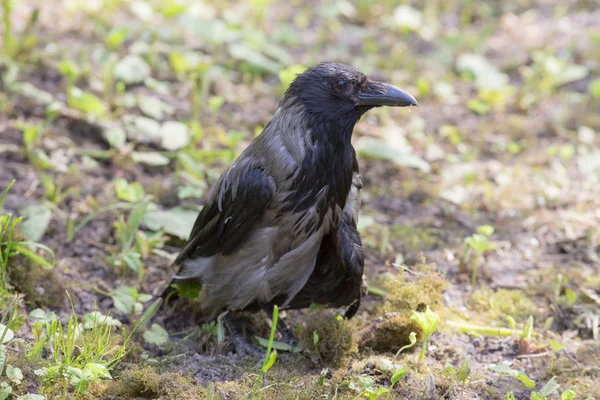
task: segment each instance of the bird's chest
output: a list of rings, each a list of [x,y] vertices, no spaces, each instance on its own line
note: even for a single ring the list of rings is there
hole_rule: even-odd
[[[315,207],[324,215],[328,208],[337,206],[343,209],[352,184],[354,156],[350,151],[335,149],[329,142],[316,145],[308,152],[290,182],[288,192],[283,201],[285,210],[301,211]]]
[[[280,233],[289,241],[287,245],[291,248],[299,246],[306,240],[314,235],[321,237],[337,227],[349,193],[352,185],[352,162],[339,155],[314,153],[308,154],[294,176],[289,182],[287,190],[278,194],[278,200],[272,203],[279,205],[275,211],[275,223],[279,228]]]

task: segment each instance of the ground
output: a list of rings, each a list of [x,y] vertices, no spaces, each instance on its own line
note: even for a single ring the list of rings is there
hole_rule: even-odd
[[[173,398],[356,399],[397,398],[422,399],[572,398],[569,387],[581,398],[600,399],[600,224],[600,5],[597,1],[511,0],[506,2],[294,1],[189,2],[167,1],[48,2],[4,0],[0,69],[0,193],[16,180],[0,207],[0,215],[24,216],[12,241],[26,242],[1,265],[0,322],[14,331],[14,338],[0,347],[0,400],[37,393],[48,398]],[[357,316],[349,321],[337,319],[337,310],[309,309],[280,315],[305,347],[292,353],[277,335],[275,363],[259,378],[263,360],[236,354],[220,324],[201,323],[194,299],[155,309],[153,305],[175,271],[171,265],[214,181],[269,120],[287,84],[304,66],[326,60],[345,61],[376,79],[400,86],[418,99],[420,108],[373,110],[356,127],[354,137],[364,181],[360,225],[366,256],[365,273],[370,289]],[[55,347],[64,336],[51,327],[51,310],[69,333],[67,322],[75,314],[82,325],[66,348]],[[270,337],[270,314],[247,315],[246,336]],[[420,358],[421,343],[430,334],[413,317],[440,319]],[[84,327],[85,318],[96,310],[115,319]],[[104,347],[85,347],[86,340],[100,344],[96,331],[110,328]],[[4,257],[9,238],[4,228],[0,243]],[[417,343],[411,347],[410,333],[415,331]],[[48,261],[45,269],[35,254]]]

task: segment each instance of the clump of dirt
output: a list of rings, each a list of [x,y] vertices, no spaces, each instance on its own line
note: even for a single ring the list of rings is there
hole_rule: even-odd
[[[354,336],[354,332],[348,321],[328,310],[317,310],[306,314],[302,325],[303,327],[300,336],[301,341],[305,347],[316,352],[320,360],[327,365],[337,366],[350,355],[357,350]],[[315,345],[315,331],[319,338]]]
[[[383,306],[384,316],[377,319],[361,334],[360,347],[367,347],[380,352],[396,351],[401,347],[410,344],[409,336],[412,332],[416,332],[418,340],[422,340],[422,329],[411,317],[415,311],[424,312],[428,307],[435,311],[441,309],[443,302],[443,293],[448,283],[436,271],[435,264],[426,264],[422,257],[421,262],[412,268],[413,273],[411,281],[407,281],[403,274],[399,274],[389,277],[385,284],[387,293]]]
[[[47,307],[55,309],[63,308],[65,301],[65,288],[59,275],[55,269],[47,269],[33,262],[29,259],[23,256],[11,257],[8,268],[8,275],[10,284],[15,287],[17,291],[25,295],[25,302],[33,308],[40,307]]]
[[[184,376],[176,372],[170,372],[160,373],[150,366],[145,366],[129,365],[129,368],[124,366],[122,374],[117,379],[106,386],[103,390],[102,396],[118,398],[126,398],[165,399],[188,399],[193,400],[202,398],[206,398],[206,392],[203,387],[195,385],[192,379]]]

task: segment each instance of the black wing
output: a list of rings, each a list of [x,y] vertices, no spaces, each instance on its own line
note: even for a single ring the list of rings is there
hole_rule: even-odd
[[[234,251],[244,240],[253,226],[261,217],[275,193],[276,186],[273,178],[268,175],[260,168],[233,168],[226,172],[216,185],[207,204],[202,209],[195,222],[188,241],[176,259],[174,264],[181,265],[187,260],[203,257],[209,257],[219,253],[226,255]],[[163,294],[163,299],[174,291],[170,284]]]

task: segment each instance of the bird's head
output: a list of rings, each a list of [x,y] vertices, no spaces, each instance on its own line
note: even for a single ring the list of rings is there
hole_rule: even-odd
[[[288,99],[295,101],[300,101],[309,115],[313,115],[323,120],[346,122],[353,126],[365,112],[372,108],[382,106],[395,106],[399,107],[418,106],[418,102],[408,93],[394,86],[372,80],[355,68],[341,63],[326,62],[315,65],[296,77],[286,92],[284,102]]]

